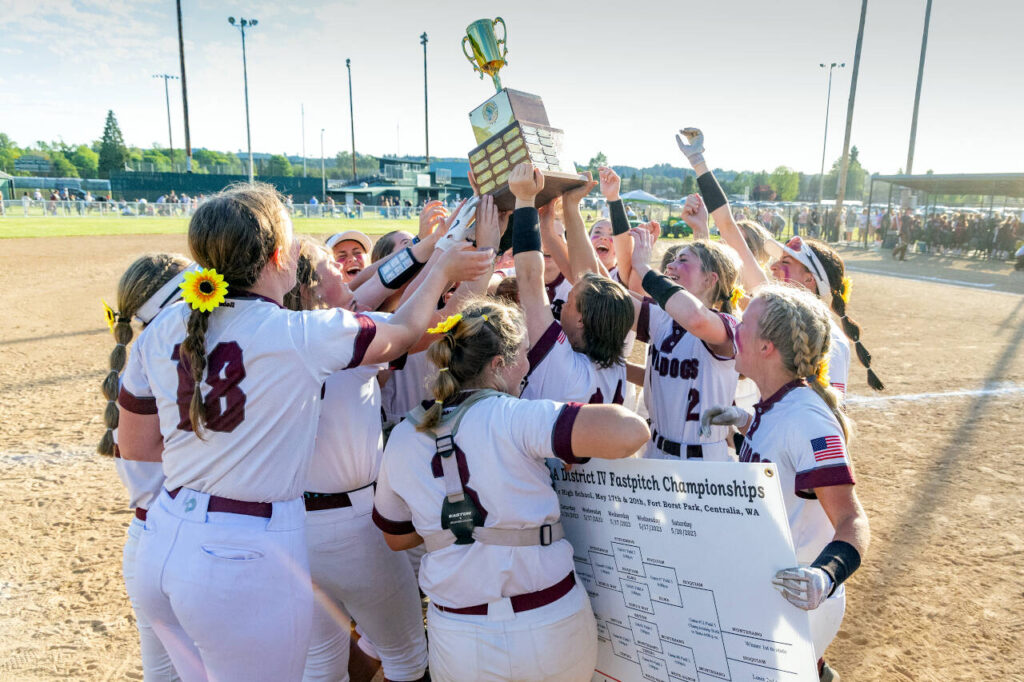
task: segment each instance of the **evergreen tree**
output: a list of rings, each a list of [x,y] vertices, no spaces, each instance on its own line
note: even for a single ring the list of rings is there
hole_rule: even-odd
[[[124,142],[122,133],[112,110],[109,110],[107,115],[100,147],[98,167],[99,175],[105,178],[109,178],[112,171],[123,170],[129,157],[128,150]]]

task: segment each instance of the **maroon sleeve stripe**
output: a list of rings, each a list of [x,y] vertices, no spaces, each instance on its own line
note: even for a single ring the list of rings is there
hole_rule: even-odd
[[[395,521],[388,519],[381,515],[375,506],[372,511],[372,519],[375,525],[383,532],[392,535],[404,535],[416,532],[412,521]]]
[[[408,359],[408,353],[406,353],[401,356],[393,360],[389,364],[389,370],[400,370],[404,369]]]
[[[719,312],[718,314],[725,327],[728,342],[729,342],[733,349],[733,355],[727,357],[716,354],[708,345],[706,342],[702,341],[703,345],[714,358],[718,360],[725,361],[731,360],[735,358],[735,342],[734,329],[724,313]]]
[[[530,366],[530,374],[533,371],[553,348],[562,330],[561,326],[557,321],[553,321],[540,338],[528,351],[528,359]]]
[[[638,316],[637,329],[637,340],[646,343],[650,343],[650,305],[654,302],[652,298],[644,297],[641,304],[641,308]]]
[[[568,464],[582,464],[590,461],[589,457],[580,458],[575,456],[572,449],[571,438],[574,423],[582,404],[575,402],[569,402],[564,405],[554,424],[552,431],[552,450],[555,456]]]
[[[349,369],[361,365],[367,350],[375,337],[376,331],[376,323],[370,318],[361,314],[355,316],[360,328],[355,339],[352,359],[345,369]]]
[[[816,468],[797,473],[794,484],[795,491],[808,491],[816,488],[840,485],[852,485],[856,483],[849,467],[845,462],[836,465]]]
[[[122,386],[118,396],[118,404],[126,410],[135,414],[144,415],[153,415],[157,414],[157,406],[155,397],[138,397],[130,393]]]

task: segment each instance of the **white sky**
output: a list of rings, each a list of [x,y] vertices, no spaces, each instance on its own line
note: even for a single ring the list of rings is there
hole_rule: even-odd
[[[302,149],[300,103],[306,104],[306,155],[318,158],[321,127],[328,156],[349,147],[349,114],[345,58],[352,58],[357,151],[373,154],[423,154],[423,66],[418,34],[428,31],[431,150],[434,156],[463,156],[474,144],[467,113],[494,92],[489,79],[480,81],[461,52],[460,39],[471,20],[502,15],[509,27],[509,65],[501,72],[504,85],[542,96],[552,125],[564,129],[571,157],[583,163],[601,149],[612,163],[642,166],[663,162],[685,166],[672,137],[677,128],[694,124],[705,129],[708,161],[716,167],[759,170],[783,164],[817,173],[821,159],[827,73],[818,62],[848,62],[833,80],[827,164],[840,155],[860,6],[859,0],[765,0],[585,2],[522,0],[515,3],[393,0],[247,1],[183,0],[192,146],[226,150],[245,149],[240,37],[226,16],[256,17],[260,24],[247,35],[253,151],[298,154]],[[128,143],[144,147],[168,144],[163,84],[153,73],[179,74],[174,0],[0,0],[0,128],[20,144],[59,138],[77,143],[99,138],[107,109],[114,109]],[[914,165],[916,172],[988,172],[1021,170],[1022,138],[1024,3],[1014,0],[937,0],[933,7]],[[869,170],[892,173],[905,166],[925,0],[870,0],[852,138]],[[184,146],[180,82],[170,82],[175,147]]]

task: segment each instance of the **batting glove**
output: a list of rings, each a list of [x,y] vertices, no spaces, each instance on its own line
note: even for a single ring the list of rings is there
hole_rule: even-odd
[[[740,429],[747,424],[750,418],[750,414],[738,407],[734,406],[725,407],[715,406],[704,411],[701,415],[701,436],[708,439],[711,435],[711,425],[735,426]]]
[[[823,569],[807,566],[800,566],[778,571],[772,581],[773,586],[791,603],[801,609],[809,611],[818,608],[825,600],[833,589],[833,580]]]

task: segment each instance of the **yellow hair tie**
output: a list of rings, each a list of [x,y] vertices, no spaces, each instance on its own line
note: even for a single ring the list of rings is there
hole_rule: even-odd
[[[729,302],[731,307],[735,309],[738,305],[740,301],[745,295],[746,293],[742,286],[736,285],[733,289],[729,298]]]
[[[118,315],[102,298],[101,300],[104,308],[105,318],[108,327],[112,334]]]
[[[441,334],[449,332],[453,327],[459,323],[462,319],[461,313],[449,316],[448,318],[434,327],[427,330],[427,333],[434,334]]]
[[[444,372],[449,371],[450,368],[446,367],[443,367],[439,368],[439,373],[443,373]]]
[[[215,269],[204,269],[196,271],[186,272],[184,276],[184,280],[179,286],[182,290],[182,299],[191,305],[192,309],[208,313],[223,303],[228,290],[228,286],[225,281],[223,276],[217,273]]]
[[[485,321],[489,321],[489,319],[487,315],[485,314],[481,314],[482,319]]]
[[[850,297],[851,290],[852,286],[852,281],[847,277],[843,277],[841,286],[842,286],[840,295],[842,300],[843,300],[844,304],[848,304]]]

